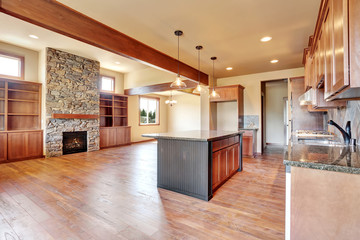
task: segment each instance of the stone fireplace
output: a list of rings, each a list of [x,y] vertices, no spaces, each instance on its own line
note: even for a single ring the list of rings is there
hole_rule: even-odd
[[[64,143],[63,132],[86,132],[86,139],[87,151],[92,151],[99,150],[99,140],[100,136],[99,129],[99,118],[90,119],[64,118],[55,118],[53,114],[95,115],[99,115],[99,97],[98,82],[100,66],[99,62],[51,48],[47,48],[47,53],[46,98],[45,102],[46,106],[46,121],[45,138],[46,156],[49,157],[63,155],[63,149]]]

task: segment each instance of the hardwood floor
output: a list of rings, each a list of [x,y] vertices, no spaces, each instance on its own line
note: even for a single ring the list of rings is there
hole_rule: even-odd
[[[235,175],[217,191],[213,199],[207,202],[156,187],[156,142],[149,142],[94,152],[69,155],[55,158],[31,160],[0,165],[0,239],[152,239],[284,239],[285,211],[285,169],[282,165],[282,152],[268,153],[255,159],[244,158],[244,171]]]

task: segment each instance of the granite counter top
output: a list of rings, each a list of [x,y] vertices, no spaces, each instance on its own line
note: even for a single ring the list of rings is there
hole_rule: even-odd
[[[239,128],[239,130],[251,130],[256,131],[259,129],[256,127],[246,127],[244,128]]]
[[[327,146],[304,144],[294,143],[289,145],[287,150],[284,155],[284,164],[289,166],[309,168],[339,172],[349,173],[356,174],[360,174],[360,146]]]
[[[164,133],[144,134],[141,136],[146,137],[158,139],[175,139],[179,140],[200,141],[212,141],[226,137],[228,137],[238,135],[243,133],[240,131],[217,131],[214,130],[210,131],[192,131],[172,132]]]

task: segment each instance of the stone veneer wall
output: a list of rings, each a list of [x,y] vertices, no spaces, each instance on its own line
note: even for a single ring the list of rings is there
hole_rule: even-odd
[[[47,48],[46,104],[46,128],[45,132],[46,138],[46,156],[49,157],[62,155],[62,133],[68,131],[87,131],[88,143],[88,151],[99,150],[99,119],[52,119],[51,116],[53,113],[76,114],[99,114],[99,99],[98,82],[100,67],[99,62],[71,54],[51,48]]]
[[[347,121],[351,121],[352,137],[353,138],[357,139],[357,143],[359,146],[360,142],[360,101],[348,101],[346,109],[345,107],[337,109],[332,109],[328,111],[328,117],[329,121],[330,119],[334,121],[340,126],[344,128],[347,122]],[[329,129],[342,139],[342,137],[340,133],[337,129],[332,126],[329,126]]]

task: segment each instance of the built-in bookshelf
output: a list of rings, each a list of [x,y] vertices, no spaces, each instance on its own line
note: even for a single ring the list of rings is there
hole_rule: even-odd
[[[108,127],[127,126],[128,124],[128,108],[127,110],[128,102],[128,97],[123,95],[106,93],[101,93],[100,96],[100,126],[103,127]]]
[[[100,93],[100,148],[114,147],[131,143],[131,129],[128,125],[128,97],[124,95],[115,94],[107,93]]]
[[[0,158],[0,162],[5,161],[11,161],[31,158],[42,157],[43,155],[43,133],[41,129],[41,83],[30,82],[0,78]]]

